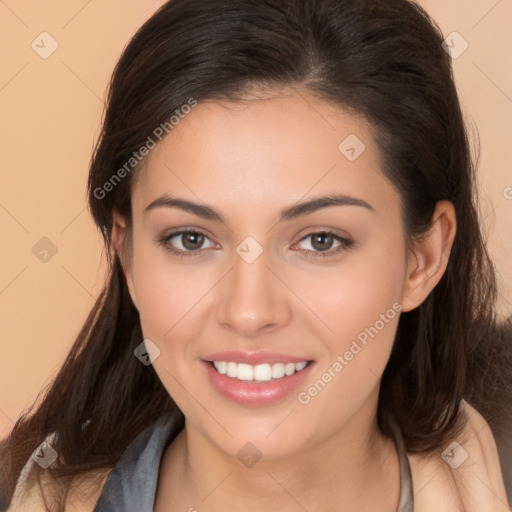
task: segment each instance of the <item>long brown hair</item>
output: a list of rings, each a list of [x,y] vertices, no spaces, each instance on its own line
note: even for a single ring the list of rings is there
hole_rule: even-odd
[[[459,409],[463,397],[477,406],[497,429],[502,423],[501,411],[505,400],[510,400],[510,382],[505,381],[511,361],[497,355],[508,346],[496,325],[495,305],[497,293],[495,273],[481,236],[475,192],[475,165],[453,78],[450,55],[442,48],[442,31],[421,7],[407,0],[173,0],[163,5],[135,34],[117,64],[110,83],[102,130],[90,164],[88,195],[91,213],[103,235],[110,263],[106,284],[55,379],[45,390],[41,402],[25,411],[0,445],[1,471],[0,495],[5,505],[10,501],[22,466],[48,434],[57,433],[53,446],[59,454],[58,463],[45,470],[59,486],[50,500],[62,512],[72,479],[88,471],[114,466],[130,442],[163,413],[177,407],[151,366],[143,366],[132,352],[143,341],[138,313],[130,299],[118,256],[111,249],[113,211],[131,220],[130,190],[136,173],[143,172],[143,163],[128,171],[126,165],[151,137],[157,142],[155,131],[193,98],[197,102],[208,99],[239,99],[255,88],[302,86],[315,96],[364,117],[372,127],[380,150],[382,170],[401,194],[405,230],[410,241],[427,232],[437,200],[452,200],[457,214],[457,234],[445,274],[426,300],[416,309],[401,315],[393,351],[382,378],[378,412],[379,427],[389,436],[387,413],[395,415],[410,452],[426,452],[439,447],[461,428]],[[491,393],[486,384],[497,382]],[[37,478],[43,470],[35,465]]]

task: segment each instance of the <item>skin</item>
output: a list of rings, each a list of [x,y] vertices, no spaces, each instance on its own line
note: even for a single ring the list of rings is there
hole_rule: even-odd
[[[296,391],[273,405],[253,407],[229,402],[211,386],[200,360],[213,352],[224,350],[272,350],[316,361],[313,370],[298,391],[307,390],[350,346],[359,333],[373,324],[397,302],[405,312],[418,307],[445,272],[456,229],[455,211],[451,202],[441,201],[435,209],[431,234],[407,252],[398,193],[379,168],[379,153],[368,123],[300,90],[235,103],[200,102],[149,155],[132,190],[133,223],[131,227],[116,214],[113,241],[122,258],[130,294],[140,314],[144,337],[152,340],[162,352],[153,365],[161,381],[187,418],[185,428],[164,452],[154,510],[240,510],[251,511],[340,510],[375,510],[396,512],[399,493],[399,465],[394,443],[381,435],[375,423],[380,379],[390,354],[398,322],[398,313],[306,406],[298,402]],[[290,221],[278,222],[280,210],[298,202],[336,192],[366,201],[374,210],[356,206],[333,206]],[[183,228],[195,229],[206,235],[197,257],[179,258],[157,240]],[[146,207],[164,193],[213,207],[226,219],[224,223],[205,219],[176,208],[160,207],[145,211]],[[354,242],[353,246],[335,254],[340,244],[335,238],[328,248],[332,256],[308,258],[306,253],[322,253],[310,235],[327,230]],[[367,148],[355,161],[349,161],[337,147],[350,134],[356,134]],[[256,239],[264,252],[250,265],[235,250],[248,235]],[[254,443],[263,457],[254,467],[246,468],[236,454],[247,442]],[[185,250],[185,237],[177,236],[166,245]]]
[[[233,104],[200,103],[150,155],[132,190],[133,228],[116,214],[113,235],[114,246],[122,260],[132,299],[140,313],[144,336],[157,345],[162,354],[152,363],[159,377],[186,417],[185,427],[165,451],[161,461],[154,508],[155,512],[244,510],[249,511],[335,511],[344,510],[396,512],[399,493],[399,467],[394,444],[381,436],[375,421],[379,384],[396,332],[398,316],[388,323],[307,406],[298,402],[295,394],[271,406],[252,407],[234,404],[215,393],[201,369],[200,358],[215,350],[236,349],[251,351],[271,349],[315,360],[315,366],[301,390],[306,389],[345,351],[358,333],[370,326],[398,300],[404,312],[414,309],[425,299],[445,271],[456,228],[453,204],[442,200],[434,210],[431,234],[406,252],[400,212],[400,197],[378,168],[378,152],[365,122],[295,89],[270,99]],[[453,469],[440,457],[441,449],[425,454],[408,454],[413,483],[415,512],[509,512],[494,438],[486,420],[463,400],[466,425],[456,440],[469,455],[461,466]],[[331,207],[288,222],[278,223],[278,211],[299,201],[335,192],[361,198],[371,204],[375,212],[352,206]],[[179,259],[154,240],[183,226],[207,232],[206,247],[215,247],[196,259]],[[92,512],[108,476],[108,470],[81,476],[67,498],[66,512]],[[176,209],[157,208],[144,215],[145,207],[164,192],[214,206],[225,218],[225,224],[207,221]],[[304,251],[320,251],[306,235],[329,229],[355,241],[354,246],[330,258],[307,259]],[[9,511],[47,511],[38,484],[19,481]],[[351,163],[336,148],[352,132],[365,142],[366,150]],[[250,265],[235,252],[236,247],[249,234],[263,247],[263,253]],[[247,469],[235,455],[249,441],[263,454],[257,464]],[[50,485],[46,473],[42,473],[42,486]]]

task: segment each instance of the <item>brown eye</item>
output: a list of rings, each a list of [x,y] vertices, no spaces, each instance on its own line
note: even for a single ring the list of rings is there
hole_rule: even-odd
[[[311,244],[314,248],[320,251],[324,251],[330,249],[335,239],[330,235],[326,233],[313,234],[311,239],[312,243]]]
[[[209,240],[207,236],[200,232],[192,230],[183,230],[185,231],[174,232],[162,238],[159,242],[170,251],[180,255],[193,255],[200,252],[206,240]],[[213,247],[213,243],[206,248]]]
[[[334,233],[325,231],[311,233],[300,240],[299,245],[310,238],[309,247],[303,248],[303,250],[308,257],[324,257],[333,256],[345,250],[349,249],[354,245],[353,241],[339,236]],[[332,248],[334,243],[338,242],[336,247]]]
[[[182,244],[186,249],[191,250],[195,250],[200,248],[203,243],[205,238],[202,234],[198,233],[189,232],[182,234]]]

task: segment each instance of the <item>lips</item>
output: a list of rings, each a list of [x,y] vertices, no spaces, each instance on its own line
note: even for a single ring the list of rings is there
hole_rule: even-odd
[[[238,351],[229,351],[210,354],[202,361],[202,366],[213,389],[226,399],[237,404],[252,406],[266,406],[285,399],[302,384],[315,366],[315,362],[309,358],[273,352],[255,352],[251,353]],[[215,368],[214,362],[225,361],[237,364],[257,366],[262,365],[275,365],[280,363],[289,365],[307,362],[307,365],[299,370],[281,377],[264,381],[251,380],[245,381],[222,374]]]

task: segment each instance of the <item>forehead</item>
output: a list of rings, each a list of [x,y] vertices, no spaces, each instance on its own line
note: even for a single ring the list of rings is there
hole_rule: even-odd
[[[306,93],[295,91],[267,98],[252,98],[235,102],[205,101],[192,108],[148,156],[134,190],[134,201],[147,203],[165,191],[208,203],[221,201],[226,208],[230,206],[271,204],[275,201],[278,206],[295,202],[307,195],[335,192],[369,198],[385,207],[397,200],[396,192],[380,170],[380,154],[371,132],[371,126],[362,118],[343,111]]]

